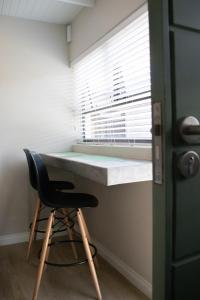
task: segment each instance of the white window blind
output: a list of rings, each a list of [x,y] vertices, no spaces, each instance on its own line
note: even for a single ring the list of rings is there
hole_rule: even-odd
[[[78,122],[81,135],[80,141],[84,142],[101,143],[128,143],[132,144],[139,143],[151,143],[151,112],[150,69],[149,34],[148,13],[146,10],[130,24],[74,65],[73,68],[75,79],[77,104]]]

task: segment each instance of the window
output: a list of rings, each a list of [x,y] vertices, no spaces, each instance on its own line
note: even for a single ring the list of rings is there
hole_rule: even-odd
[[[75,78],[78,119],[81,138],[80,142],[101,143],[119,143],[142,144],[151,143],[151,107],[150,74],[149,35],[148,12],[144,11],[128,25],[78,62],[74,64],[73,69]]]

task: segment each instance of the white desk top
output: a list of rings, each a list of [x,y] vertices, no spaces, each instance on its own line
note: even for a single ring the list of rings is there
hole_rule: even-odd
[[[152,180],[152,162],[143,160],[135,160],[125,159],[117,157],[104,156],[87,154],[75,152],[66,152],[62,153],[41,154],[47,164],[56,167],[68,170],[76,174],[89,179],[108,186],[120,184],[130,183],[144,181],[148,181]]]

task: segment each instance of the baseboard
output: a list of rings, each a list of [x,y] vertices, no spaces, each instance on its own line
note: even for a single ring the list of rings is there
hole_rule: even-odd
[[[152,298],[152,286],[147,280],[137,273],[120,259],[111,252],[100,243],[94,239],[93,240],[93,241],[97,248],[100,255],[126,278],[137,288],[150,299]]]
[[[27,242],[29,238],[29,232],[25,232],[21,233],[11,234],[0,236],[0,246],[4,246],[8,245],[17,244],[25,242]],[[39,233],[37,235],[37,240],[43,239],[44,235],[45,234]],[[67,234],[64,232],[60,232],[62,233],[57,233],[56,236],[64,236]]]
[[[27,232],[22,232],[24,233],[19,233],[11,234],[0,236],[0,246],[2,246],[14,244],[22,243],[27,241],[28,239],[29,233]]]

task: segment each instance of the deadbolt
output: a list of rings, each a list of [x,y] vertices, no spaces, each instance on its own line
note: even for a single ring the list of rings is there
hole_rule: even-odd
[[[198,154],[194,151],[189,151],[184,153],[179,157],[178,162],[178,166],[177,164],[180,173],[183,177],[188,178],[195,176],[199,171],[200,167],[200,158]]]
[[[188,144],[200,144],[200,123],[198,119],[192,116],[190,116],[182,119],[179,126],[179,132],[182,139],[184,141]]]

